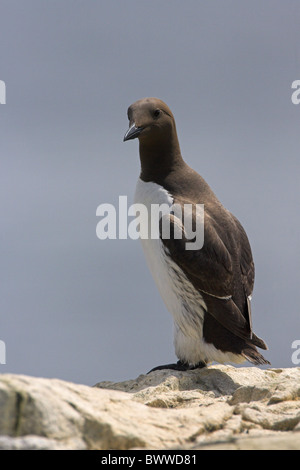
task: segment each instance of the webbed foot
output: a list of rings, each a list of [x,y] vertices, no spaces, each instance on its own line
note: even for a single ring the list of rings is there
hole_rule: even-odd
[[[200,362],[195,365],[190,365],[179,360],[177,363],[166,364],[164,365],[158,366],[150,370],[147,374],[157,370],[163,370],[165,369],[182,371],[193,370],[199,368],[207,367],[205,362]]]

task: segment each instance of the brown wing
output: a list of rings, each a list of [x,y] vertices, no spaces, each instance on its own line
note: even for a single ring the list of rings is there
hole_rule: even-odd
[[[233,333],[242,338],[248,340],[252,339],[251,322],[251,312],[242,313],[235,302],[234,295],[238,283],[242,286],[244,276],[246,278],[245,291],[244,295],[249,295],[251,284],[251,276],[247,277],[241,270],[246,272],[247,258],[241,260],[241,269],[237,268],[236,262],[240,249],[240,241],[236,240],[236,246],[232,246],[234,238],[229,230],[220,230],[214,219],[205,211],[204,236],[204,246],[199,250],[186,250],[186,243],[191,240],[186,239],[183,226],[182,227],[182,239],[176,239],[172,237],[174,225],[179,223],[172,214],[170,217],[171,235],[169,239],[162,239],[163,245],[171,257],[179,266],[196,289],[201,292],[208,307],[208,311],[216,320]],[[237,230],[233,221],[232,231]],[[229,253],[228,246],[231,248]]]

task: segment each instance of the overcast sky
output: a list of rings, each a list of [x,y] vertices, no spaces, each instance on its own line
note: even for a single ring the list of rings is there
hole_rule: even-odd
[[[239,218],[249,236],[256,266],[256,279],[253,300],[254,332],[268,343],[269,350],[265,355],[275,367],[293,367],[291,342],[300,338],[299,294],[300,182],[300,106],[292,103],[292,82],[300,78],[300,4],[299,0],[143,0],[112,1],[72,0],[2,0],[0,22],[0,79],[6,83],[6,105],[0,105],[0,202],[1,228],[0,339],[6,344],[6,365],[0,365],[0,371],[63,379],[91,385],[102,380],[121,380],[133,378],[157,365],[175,361],[172,318],[163,303],[149,272],[138,240],[99,240],[96,236],[96,208],[102,203],[118,204],[119,195],[127,195],[131,205],[139,172],[138,141],[122,142],[128,124],[126,112],[131,103],[145,96],[156,96],[167,103],[175,115],[182,153],[186,161],[205,178],[224,205]]]

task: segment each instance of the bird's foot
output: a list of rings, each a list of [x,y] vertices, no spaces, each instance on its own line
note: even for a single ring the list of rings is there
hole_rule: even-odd
[[[182,371],[192,370],[200,368],[206,367],[206,363],[204,362],[200,362],[195,365],[190,365],[179,360],[177,363],[167,364],[159,366],[156,367],[150,370],[147,374],[157,370],[162,370],[166,369]]]

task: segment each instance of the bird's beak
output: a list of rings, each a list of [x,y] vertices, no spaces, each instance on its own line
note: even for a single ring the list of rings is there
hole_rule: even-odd
[[[129,128],[124,137],[123,141],[128,141],[126,140],[134,139],[139,136],[140,133],[143,129],[143,127],[137,127],[134,122]]]

